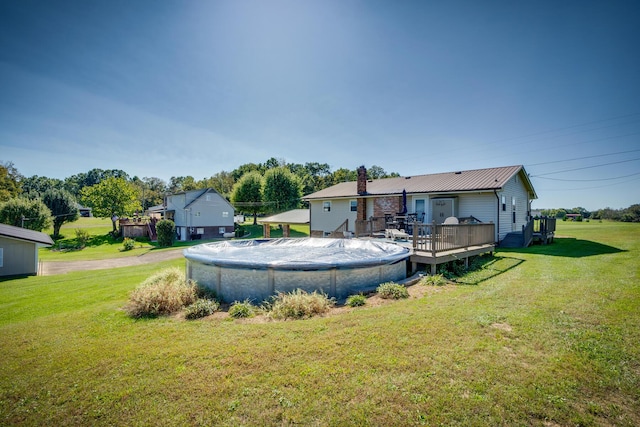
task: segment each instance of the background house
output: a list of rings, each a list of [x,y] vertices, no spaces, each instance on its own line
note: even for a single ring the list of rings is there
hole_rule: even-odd
[[[210,239],[224,237],[224,233],[234,233],[234,208],[226,199],[212,188],[202,189],[182,192],[167,196],[165,206],[165,218],[174,221],[178,240]]]
[[[347,230],[355,232],[356,220],[366,220],[372,217],[383,218],[387,215],[414,214],[425,222],[443,223],[447,217],[468,218],[473,221],[496,223],[496,242],[502,240],[508,233],[521,230],[529,221],[532,200],[538,198],[523,165],[502,167],[372,180],[366,180],[366,168],[358,168],[358,181],[340,183],[304,197],[310,203],[310,227],[312,236],[327,236],[347,221]]]
[[[48,247],[54,244],[50,236],[44,233],[4,224],[0,224],[0,276],[33,275],[37,274],[38,270],[38,249],[41,247]]]

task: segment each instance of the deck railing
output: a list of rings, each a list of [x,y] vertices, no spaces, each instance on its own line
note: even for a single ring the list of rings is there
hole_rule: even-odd
[[[438,253],[457,249],[461,249],[495,243],[495,224],[491,223],[473,224],[437,224],[433,221],[430,225],[416,222],[413,227],[413,247],[415,251],[431,252],[433,256]]]
[[[371,236],[375,233],[384,232],[386,223],[384,217],[371,217],[366,220],[355,220],[355,230],[356,236]]]
[[[556,218],[544,217],[539,217],[533,219],[534,225],[534,232],[544,234],[555,232],[556,228]]]
[[[337,227],[332,233],[330,233],[329,237],[336,238],[343,238],[344,236],[344,232],[348,231],[348,217],[344,222]]]

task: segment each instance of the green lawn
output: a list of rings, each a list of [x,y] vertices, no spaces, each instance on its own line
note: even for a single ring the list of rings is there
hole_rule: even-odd
[[[363,307],[332,316],[301,321],[254,323],[217,318],[194,321],[167,318],[132,320],[121,311],[130,290],[159,267],[185,265],[182,260],[147,266],[116,269],[102,275],[91,272],[0,281],[0,425],[428,425],[640,426],[640,224],[594,223],[559,223],[559,236],[554,244],[518,250],[500,250],[484,269],[460,280],[463,284],[438,288],[424,296],[376,307]]]
[[[61,229],[61,238],[56,241],[56,245],[51,248],[44,248],[39,250],[39,260],[44,261],[77,261],[139,256],[152,251],[167,250],[172,248],[159,248],[155,242],[150,242],[146,239],[140,239],[133,250],[127,251],[123,250],[122,238],[114,239],[110,234],[112,227],[110,219],[90,218],[81,218],[77,221],[64,224]],[[263,238],[263,230],[262,225],[253,226],[251,222],[247,222],[244,227],[248,235],[244,238]],[[75,230],[80,229],[87,231],[91,237],[85,248],[78,249],[78,245]],[[291,226],[291,237],[303,237],[309,235],[309,225],[305,226]],[[173,248],[184,247],[217,240],[199,240],[183,242],[175,242]],[[272,226],[271,238],[282,237],[282,230]],[[49,234],[53,234],[53,229],[43,231]]]

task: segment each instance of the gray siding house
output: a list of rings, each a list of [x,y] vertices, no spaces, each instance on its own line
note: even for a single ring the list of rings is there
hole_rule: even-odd
[[[177,239],[183,241],[190,240],[220,238],[225,237],[225,233],[234,233],[234,208],[228,201],[212,188],[202,189],[182,192],[167,196],[165,206],[165,217],[175,222]]]
[[[358,181],[340,183],[303,197],[310,205],[310,233],[315,236],[327,236],[347,221],[349,231],[356,232],[356,221],[405,213],[415,215],[420,222],[442,224],[447,217],[468,218],[474,221],[496,224],[496,242],[500,242],[508,233],[521,230],[531,217],[531,201],[538,197],[523,166],[511,166],[371,180],[366,179],[365,167],[358,168]]]
[[[44,233],[4,224],[0,224],[0,277],[7,276],[34,275],[38,274],[38,251],[40,247],[48,247],[54,244],[50,236]]]

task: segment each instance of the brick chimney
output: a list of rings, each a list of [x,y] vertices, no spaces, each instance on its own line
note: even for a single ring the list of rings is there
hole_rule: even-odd
[[[358,195],[365,195],[367,191],[366,188],[367,186],[366,169],[364,166],[360,166],[357,170],[357,191]]]
[[[357,200],[357,220],[366,220],[366,200],[363,196],[367,195],[367,184],[366,169],[364,166],[360,166],[357,170],[357,192],[359,196]]]

